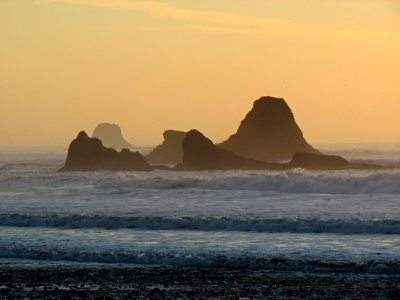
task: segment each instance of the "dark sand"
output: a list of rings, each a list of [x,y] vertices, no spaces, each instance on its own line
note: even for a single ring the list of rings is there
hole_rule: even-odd
[[[109,266],[105,265],[98,267],[80,265],[76,266],[48,266],[26,267],[7,265],[0,266],[0,299],[7,299],[102,299],[226,299],[283,299],[296,299],[300,298],[325,299],[400,299],[400,275],[332,274],[289,272],[270,273],[265,271],[183,267]]]

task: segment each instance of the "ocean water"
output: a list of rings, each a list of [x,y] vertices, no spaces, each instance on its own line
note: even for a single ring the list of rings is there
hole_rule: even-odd
[[[307,171],[299,169],[288,171],[169,172],[165,171],[141,172],[124,172],[60,173],[56,171],[64,164],[65,152],[41,153],[14,152],[0,153],[0,264],[30,261],[58,263],[99,263],[244,268],[286,271],[315,272],[345,272],[383,274],[400,274],[400,169],[337,171]],[[337,153],[357,162],[365,161],[400,166],[400,147],[388,149],[325,149],[331,153]]]

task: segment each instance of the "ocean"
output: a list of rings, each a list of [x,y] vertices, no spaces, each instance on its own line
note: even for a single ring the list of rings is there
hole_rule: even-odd
[[[163,171],[141,172],[85,172],[61,173],[56,171],[64,164],[66,152],[40,153],[2,151],[0,155],[0,267],[10,265],[27,266],[48,264],[61,266],[71,264],[83,266],[90,264],[193,267],[263,270],[272,272],[293,271],[307,273],[320,273],[400,275],[400,169],[377,170],[309,171],[298,169],[287,171],[223,171],[179,172]],[[352,161],[361,161],[400,166],[400,147],[379,149],[358,147],[326,148],[324,152],[340,154]]]
[[[3,152],[0,156],[0,259],[4,264],[9,260],[22,260],[87,263],[91,262],[128,264],[249,268],[272,270],[292,270],[308,272],[347,272],[385,274],[400,274],[400,170],[378,170],[313,171],[297,170],[273,172],[269,171],[223,171],[181,172],[158,171],[148,172],[90,172],[60,173],[56,171],[64,164],[65,153],[27,153]],[[327,150],[333,153],[338,153],[354,161],[367,161],[400,166],[400,149],[381,150],[352,148]]]

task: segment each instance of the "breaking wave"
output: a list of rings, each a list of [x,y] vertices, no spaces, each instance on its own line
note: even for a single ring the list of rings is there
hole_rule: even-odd
[[[400,220],[376,219],[369,220],[357,219],[330,219],[326,220],[317,218],[275,218],[225,217],[204,217],[200,216],[176,217],[150,216],[122,217],[98,215],[61,215],[57,214],[39,215],[7,214],[0,214],[0,226],[29,227],[81,228],[96,228],[113,229],[132,228],[158,230],[169,230],[173,229],[182,230],[225,231],[246,231],[276,233],[280,232],[297,233],[324,233],[347,234],[400,234]]]
[[[229,190],[262,191],[275,193],[304,194],[310,193],[331,194],[400,194],[400,169],[367,171],[369,170],[316,171],[295,170],[285,171],[208,171],[188,172],[166,171],[138,172],[115,172],[71,173],[67,174],[55,172],[58,165],[43,165],[36,163],[34,168],[28,163],[0,165],[0,189],[7,190],[11,189],[23,190],[27,184],[34,186],[63,188],[67,184],[73,184],[75,188],[91,186],[93,190],[100,189],[122,189],[126,190],[143,189],[167,190],[180,189]],[[1,171],[2,168],[15,170],[11,172]]]
[[[262,172],[237,171],[225,172],[173,172],[169,173],[156,171],[151,174],[142,175],[138,174],[132,175],[126,174],[126,177],[117,179],[110,178],[98,182],[98,187],[103,189],[118,188],[127,190],[136,188],[157,189],[181,189],[196,188],[214,190],[239,190],[266,191],[280,193],[298,193],[302,194],[309,193],[346,194],[400,194],[400,171],[377,171],[372,173],[364,171],[347,171],[319,172],[306,171],[298,170],[299,171],[275,172],[270,172],[266,171]]]
[[[328,273],[332,272],[339,273],[357,273],[386,274],[395,275],[400,274],[400,261],[396,259],[386,259],[357,260],[353,261],[343,260],[335,260],[316,258],[293,258],[282,256],[255,256],[219,254],[215,253],[178,253],[119,251],[91,251],[79,249],[67,249],[36,247],[20,247],[10,248],[0,247],[0,258],[17,259],[31,259],[55,261],[91,262],[108,263],[150,265],[165,265],[199,267],[218,267],[240,269],[253,269],[277,271],[320,272]]]

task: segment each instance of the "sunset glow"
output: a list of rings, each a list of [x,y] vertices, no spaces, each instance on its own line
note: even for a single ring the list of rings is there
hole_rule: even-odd
[[[250,2],[237,0],[201,1],[164,0],[160,1],[116,0],[1,0],[0,8],[0,147],[38,146],[66,146],[79,130],[86,130],[91,133],[99,122],[114,122],[121,126],[127,139],[136,145],[154,145],[161,142],[164,129],[189,130],[193,128],[199,129],[216,142],[222,141],[235,131],[254,100],[264,95],[286,98],[309,143],[344,143],[400,142],[400,2],[387,0],[339,1],[296,0],[276,1],[255,0]]]

